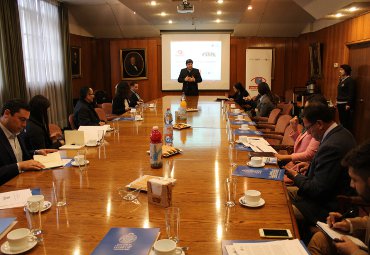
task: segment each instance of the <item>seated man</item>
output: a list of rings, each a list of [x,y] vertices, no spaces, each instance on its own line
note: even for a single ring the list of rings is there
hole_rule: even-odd
[[[5,103],[2,109],[0,119],[0,186],[24,171],[40,170],[45,166],[37,161],[31,159],[31,154],[38,154],[47,155],[45,153],[57,151],[53,149],[49,149],[37,150],[30,152],[27,151],[23,141],[18,136],[25,127],[30,114],[29,107],[24,101],[18,99],[10,100]]]
[[[74,109],[74,114],[73,118],[75,126],[78,130],[79,126],[96,126],[103,125],[106,123],[102,121],[101,121],[96,113],[93,105],[94,99],[94,94],[92,89],[86,86],[87,87],[82,87],[80,91],[80,98],[76,105]]]
[[[349,150],[350,151],[355,145],[355,140],[351,133],[342,126],[335,123],[333,114],[331,110],[328,106],[321,103],[313,103],[304,108],[303,113],[303,122],[307,132],[312,135],[315,139],[321,142],[317,152],[312,160],[306,176],[290,169],[286,169],[286,173],[289,178],[293,180],[296,187],[292,187],[288,189],[292,201],[296,216],[298,220],[304,220],[311,225],[315,224],[318,220],[324,220],[329,212],[337,209],[338,205],[336,196],[342,194],[348,194],[350,190],[349,183],[349,177],[346,169],[341,166],[340,162]]]
[[[349,175],[351,179],[351,187],[355,189],[360,197],[365,201],[369,203],[370,201],[370,167],[369,163],[370,147],[370,141],[368,141],[348,153],[342,162],[343,165],[349,168]],[[311,240],[308,246],[310,253],[313,255],[323,254],[328,255],[336,254],[351,255],[364,255],[369,253],[361,249],[348,238],[343,236],[341,242],[334,242],[321,232],[317,232]],[[352,218],[341,220],[342,214],[335,212],[331,212],[327,218],[327,224],[331,227],[338,230],[346,232],[361,239],[367,245],[369,245],[370,222],[368,216]]]
[[[136,82],[134,81],[130,83],[130,88],[132,93],[130,98],[129,101],[130,102],[129,105],[131,108],[134,108],[139,104],[143,103],[143,101],[139,95],[138,92],[139,88],[139,84]]]

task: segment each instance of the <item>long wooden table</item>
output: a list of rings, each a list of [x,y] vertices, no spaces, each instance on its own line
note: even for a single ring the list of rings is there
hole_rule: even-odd
[[[260,239],[258,229],[264,227],[290,229],[295,238],[299,234],[283,182],[238,177],[237,199],[242,196],[246,189],[256,189],[261,191],[266,204],[260,208],[248,208],[240,205],[230,208],[224,207],[225,197],[224,181],[231,173],[230,150],[226,132],[226,119],[221,110],[221,103],[215,101],[216,97],[206,96],[187,98],[189,107],[202,109],[198,112],[188,113],[188,122],[193,128],[179,131],[174,130],[174,145],[182,149],[183,153],[164,160],[162,169],[151,169],[147,152],[149,145],[149,136],[153,125],[163,126],[163,114],[167,107],[171,107],[173,115],[179,106],[180,96],[167,96],[156,101],[156,108],[148,108],[144,110],[144,121],[119,121],[120,131],[119,136],[109,132],[105,139],[106,158],[99,158],[97,147],[87,147],[89,165],[83,173],[76,167],[67,167],[59,169],[23,173],[0,187],[0,192],[29,188],[40,188],[45,199],[52,202],[53,206],[42,214],[44,240],[27,254],[90,254],[111,227],[160,227],[162,239],[166,237],[164,214],[164,208],[147,203],[147,196],[143,192],[139,197],[140,204],[123,201],[116,190],[144,174],[177,178],[173,193],[173,205],[181,209],[180,238],[179,246],[190,246],[189,254],[221,254],[221,239]],[[66,182],[67,206],[59,208],[55,206],[52,191],[52,178],[64,178]],[[14,228],[27,227],[27,222],[23,208],[0,210],[0,217],[17,217],[18,223]],[[234,152],[237,164],[245,164],[248,158],[248,152]],[[66,151],[66,157],[73,158],[75,151]],[[1,244],[7,239],[3,237]]]

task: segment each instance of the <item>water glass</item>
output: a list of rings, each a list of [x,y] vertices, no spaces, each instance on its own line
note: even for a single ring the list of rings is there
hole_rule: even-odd
[[[114,134],[119,134],[120,128],[119,121],[120,120],[116,119],[112,121],[113,128],[114,130]]]
[[[165,218],[166,228],[167,238],[172,240],[177,243],[179,240],[180,217],[180,209],[176,207],[167,207],[165,211]]]
[[[84,170],[86,165],[87,165],[86,150],[84,149],[80,150],[79,151],[78,149],[77,154],[75,158],[75,162],[79,167],[80,171]]]
[[[225,204],[227,207],[231,207],[235,206],[235,202],[236,192],[237,181],[236,178],[232,177],[225,179],[225,190],[226,200]]]
[[[42,227],[41,212],[43,208],[44,202],[44,200],[41,200],[37,201],[27,201],[27,204],[25,208],[26,215],[28,226],[31,231],[32,235],[40,235],[42,232],[43,234]]]
[[[55,204],[59,207],[64,206],[67,204],[66,201],[66,197],[65,180],[63,179],[56,179],[58,180],[54,180],[52,184],[53,186],[53,191],[55,200]]]

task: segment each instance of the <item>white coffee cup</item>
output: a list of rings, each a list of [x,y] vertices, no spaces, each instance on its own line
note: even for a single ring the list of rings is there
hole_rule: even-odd
[[[233,112],[237,114],[241,112],[241,110],[239,109],[233,109]]]
[[[132,113],[136,113],[136,109],[135,108],[131,108],[130,111]]]
[[[163,239],[159,240],[154,243],[153,248],[155,252],[156,255],[173,255],[182,254],[182,252],[181,248],[176,247],[176,243],[172,240],[168,239]]]
[[[141,120],[142,116],[141,118],[141,115],[135,115],[135,120]]]
[[[34,240],[34,238],[31,234],[29,229],[25,228],[20,228],[12,231],[7,234],[7,240],[11,251],[16,251],[21,250],[28,246],[28,243]]]
[[[250,162],[251,165],[255,165],[258,166],[262,164],[262,157],[251,157]]]
[[[31,195],[27,200],[27,205],[29,209],[30,212],[35,213],[33,212],[38,212],[39,208],[38,205],[39,205],[43,206],[44,202],[44,195]]]
[[[96,146],[97,144],[97,139],[91,139],[87,141],[86,145],[91,146]]]
[[[259,202],[261,198],[261,192],[256,190],[246,190],[245,192],[244,201],[248,204],[255,204],[259,203]]]
[[[249,128],[248,124],[242,124],[241,127],[242,130],[248,130]]]
[[[243,120],[243,115],[237,115],[237,119],[239,120]]]
[[[151,103],[150,102],[149,107],[154,107],[154,103]]]
[[[231,104],[230,107],[232,108],[236,108],[236,105],[235,104]]]
[[[83,155],[76,155],[75,157],[74,155],[74,161],[77,163],[75,164],[84,165],[85,163],[85,156]]]

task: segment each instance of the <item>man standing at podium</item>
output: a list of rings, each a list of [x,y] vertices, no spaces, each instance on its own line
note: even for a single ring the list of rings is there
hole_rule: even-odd
[[[187,59],[189,60],[186,60],[186,65],[187,67],[183,69],[182,68],[178,78],[178,82],[183,84],[182,92],[184,92],[186,96],[198,96],[199,94],[198,87],[198,83],[202,82],[202,78],[198,69],[194,68],[193,67],[193,62],[191,59]]]

